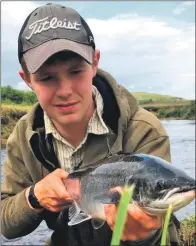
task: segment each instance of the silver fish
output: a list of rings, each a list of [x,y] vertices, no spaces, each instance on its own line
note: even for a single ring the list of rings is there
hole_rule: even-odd
[[[196,190],[195,180],[182,171],[161,158],[145,154],[116,154],[84,169],[77,170],[69,174],[66,185],[67,190],[72,196],[74,200],[73,204],[69,209],[69,220],[68,225],[72,226],[91,219],[92,224],[95,229],[101,228],[105,221],[104,204],[115,204],[119,202],[120,194],[117,187],[124,187],[135,183],[135,188],[132,200],[135,203],[147,213],[151,215],[162,215],[166,214],[169,204],[172,204],[173,208],[173,212],[177,211],[191,202],[195,197],[195,188]],[[78,185],[74,185],[74,180],[78,180]],[[78,192],[79,196],[76,195]]]

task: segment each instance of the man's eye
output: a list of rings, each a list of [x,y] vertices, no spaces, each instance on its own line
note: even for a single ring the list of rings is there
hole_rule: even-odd
[[[83,71],[81,70],[73,70],[72,69],[71,74],[77,74]]]
[[[53,77],[52,76],[48,76],[40,79],[42,80],[40,81],[48,81],[53,79]]]

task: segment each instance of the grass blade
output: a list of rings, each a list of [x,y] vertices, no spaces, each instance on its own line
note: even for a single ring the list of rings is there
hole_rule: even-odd
[[[135,186],[133,184],[132,186],[128,188],[126,186],[125,188],[121,196],[121,197],[118,208],[117,212],[117,216],[114,229],[113,236],[112,234],[111,246],[115,245],[115,246],[120,244],[120,241],[123,230],[127,215],[128,206],[132,199],[132,197],[134,190]]]
[[[172,211],[172,205],[170,204],[167,210],[167,214],[166,215],[164,224],[163,229],[161,240],[161,246],[165,246],[167,242],[167,232],[169,224]]]

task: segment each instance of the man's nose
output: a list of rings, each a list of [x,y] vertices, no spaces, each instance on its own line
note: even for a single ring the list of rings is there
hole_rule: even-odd
[[[58,84],[57,95],[63,97],[61,96],[65,97],[70,96],[68,95],[72,94],[72,83],[69,79],[65,78],[61,78],[60,80],[59,78]]]

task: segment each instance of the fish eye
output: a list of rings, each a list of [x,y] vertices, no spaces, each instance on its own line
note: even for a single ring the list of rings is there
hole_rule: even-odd
[[[162,180],[158,180],[160,181],[157,181],[157,189],[161,191],[162,190],[164,189],[164,182]]]
[[[175,184],[177,182],[177,178],[174,178],[173,181]]]

